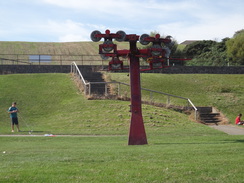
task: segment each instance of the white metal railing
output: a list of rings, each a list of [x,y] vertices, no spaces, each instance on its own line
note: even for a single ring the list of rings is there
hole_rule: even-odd
[[[87,91],[88,87],[91,88],[90,85],[90,83],[86,82],[77,65],[75,62],[72,62],[71,65],[71,73],[77,74],[75,75],[80,79],[82,84],[84,88],[84,92],[86,96],[87,95]],[[90,89],[88,90],[90,91]],[[90,94],[90,92],[88,93]]]
[[[168,96],[168,102],[166,103],[170,104],[170,97],[172,97],[182,99],[187,101],[192,107],[195,111],[195,120],[197,120],[197,111],[198,111],[196,107],[189,98],[187,98],[183,97],[170,94],[162,92],[152,90],[143,88],[140,89],[143,90],[148,91],[150,92],[150,96],[151,98],[151,93],[157,93]]]
[[[105,84],[105,95],[108,95],[108,85],[111,84],[117,84],[118,86],[118,95],[120,95],[120,85],[130,86],[131,85],[121,82],[86,82],[79,69],[75,62],[72,62],[71,67],[71,73],[72,73],[76,74],[81,81],[83,85],[84,89],[85,96],[86,95],[91,95],[91,85],[100,84]],[[149,91],[150,93],[150,98],[152,98],[152,93],[156,93],[168,96],[168,101],[167,99],[168,106],[170,103],[170,97],[178,98],[181,99],[185,100],[191,105],[195,112],[195,120],[199,119],[198,118],[198,110],[197,108],[189,98],[187,98],[170,94],[153,90],[148,89],[144,88],[141,88],[141,90]]]
[[[195,120],[198,120],[198,110],[195,105],[194,105],[190,99],[188,99],[188,101],[191,105],[195,111]]]

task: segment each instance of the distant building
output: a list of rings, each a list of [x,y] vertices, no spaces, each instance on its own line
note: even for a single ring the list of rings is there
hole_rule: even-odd
[[[198,41],[202,41],[200,40],[187,40],[179,44],[184,45],[188,45]]]

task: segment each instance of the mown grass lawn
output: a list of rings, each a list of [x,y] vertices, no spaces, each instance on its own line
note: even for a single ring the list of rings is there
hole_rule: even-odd
[[[129,146],[126,144],[127,136],[108,136],[86,137],[1,137],[0,145],[1,153],[1,159],[0,182],[95,182],[99,183],[104,182],[122,183],[129,182],[137,183],[146,182],[150,183],[175,182],[242,182],[244,177],[243,172],[244,167],[243,162],[244,136],[229,136],[218,132],[214,135],[209,135],[199,136],[190,134],[187,136],[174,135],[173,133],[162,135],[150,135],[149,139],[149,145],[135,146]]]

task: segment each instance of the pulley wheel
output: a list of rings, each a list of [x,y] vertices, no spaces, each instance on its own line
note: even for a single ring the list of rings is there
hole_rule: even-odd
[[[121,37],[115,38],[116,41],[120,42],[124,41],[126,37],[126,33],[123,31],[119,31],[115,34],[117,34]]]
[[[105,40],[107,41],[104,41],[103,45],[104,45],[103,49],[105,52],[109,52],[113,50],[114,48],[110,46],[107,45],[113,45],[113,42],[109,40]]]
[[[158,51],[158,50],[162,50],[162,47],[160,45],[156,44],[151,47],[152,48],[157,50],[154,50],[152,52],[153,57],[154,56],[160,56],[162,52],[163,51]]]
[[[145,41],[145,38],[150,37],[148,34],[142,34],[139,39],[139,42],[143,45],[147,45],[151,42],[148,41]]]
[[[110,58],[104,54],[100,54],[100,56],[102,59],[103,60],[108,60]]]
[[[96,30],[92,32],[90,36],[91,40],[94,42],[99,42],[101,39],[101,37],[96,37],[97,34],[101,34],[101,32],[97,30]]]

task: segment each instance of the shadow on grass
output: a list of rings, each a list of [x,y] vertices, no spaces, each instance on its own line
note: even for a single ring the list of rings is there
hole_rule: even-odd
[[[232,142],[237,143],[244,143],[244,140],[235,140]]]
[[[237,143],[244,143],[244,140],[224,140],[224,141],[208,142],[191,142],[187,143],[181,142],[183,143],[178,142],[180,143],[175,142],[174,144],[174,142],[170,143],[153,143],[153,145],[187,145],[185,144],[193,145],[208,144],[222,144]]]

